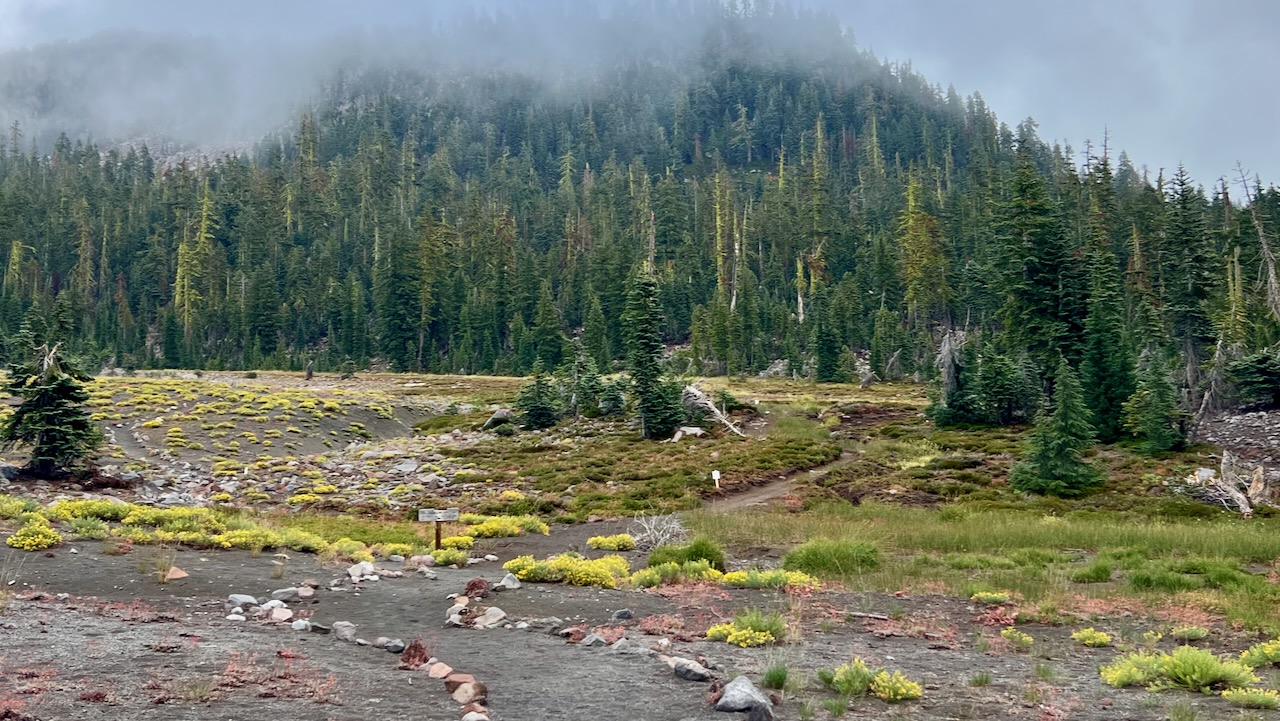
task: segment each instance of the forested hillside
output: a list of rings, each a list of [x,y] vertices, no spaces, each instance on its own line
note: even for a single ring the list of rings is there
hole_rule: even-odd
[[[8,344],[49,337],[65,339],[75,354],[118,366],[204,368],[336,368],[346,360],[403,370],[516,374],[561,365],[575,336],[603,368],[624,355],[621,331],[628,279],[652,261],[666,321],[666,343],[684,345],[674,368],[708,374],[757,372],[781,358],[825,381],[849,378],[864,350],[878,375],[934,375],[940,346],[953,413],[1024,418],[1037,383],[1063,356],[1082,373],[1090,406],[1115,421],[1099,429],[1104,437],[1118,434],[1118,409],[1147,374],[1179,382],[1184,407],[1194,411],[1206,387],[1225,388],[1227,363],[1279,341],[1269,251],[1258,229],[1275,232],[1280,193],[1232,185],[1175,171],[1143,173],[1114,148],[1090,145],[1082,168],[1075,151],[1042,143],[1030,119],[1008,128],[976,94],[968,99],[858,49],[829,18],[764,6],[732,11],[711,4],[682,6],[682,24],[708,28],[684,50],[620,56],[574,73],[472,72],[358,63],[329,78],[313,109],[245,155],[159,157],[143,145],[111,148],[61,137],[49,153],[33,149],[17,124],[0,156],[0,334]],[[965,388],[1010,382],[1009,398],[966,411]],[[616,19],[579,20],[605,37],[620,30]],[[498,20],[494,34],[519,34]]]

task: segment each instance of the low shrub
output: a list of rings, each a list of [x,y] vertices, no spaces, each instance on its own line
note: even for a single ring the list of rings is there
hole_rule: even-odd
[[[708,640],[717,640],[746,648],[766,645],[783,639],[785,635],[786,621],[778,612],[765,613],[755,609],[748,609],[739,613],[732,622],[714,625],[705,633]]]
[[[816,578],[800,571],[770,570],[749,569],[744,571],[735,571],[724,574],[721,580],[724,585],[733,588],[781,588],[789,587],[818,588],[822,583]]]
[[[1280,664],[1280,640],[1273,640],[1253,645],[1242,653],[1239,662],[1251,668],[1258,668]]]
[[[1088,584],[1089,583],[1104,583],[1110,581],[1113,571],[1113,567],[1111,563],[1104,561],[1096,560],[1077,570],[1070,575],[1070,580],[1076,583]]]
[[[1153,691],[1168,689],[1182,689],[1204,693],[1245,687],[1258,682],[1258,678],[1246,664],[1233,661],[1223,661],[1208,651],[1184,645],[1169,653],[1136,652],[1124,655],[1111,664],[1100,667],[1101,677],[1107,684],[1117,688],[1142,685]]]
[[[1210,633],[1209,629],[1201,626],[1189,625],[1174,627],[1168,634],[1173,638],[1180,641],[1197,641],[1206,638]]]
[[[594,536],[589,538],[587,542],[588,547],[598,550],[615,551],[631,551],[637,549],[637,544],[634,538],[629,534],[624,533],[610,536]]]
[[[878,547],[870,542],[832,539],[813,539],[791,550],[783,557],[783,569],[801,571],[815,576],[833,578],[845,577],[857,573],[873,570],[880,565],[880,553]]]
[[[1075,632],[1071,635],[1072,639],[1087,647],[1097,648],[1110,646],[1112,643],[1112,638],[1108,633],[1097,631],[1092,628],[1087,628]]]
[[[110,527],[106,522],[96,518],[76,518],[71,521],[71,529],[78,537],[94,540],[105,540],[109,535]]]
[[[910,680],[899,671],[888,672],[882,670],[875,675],[870,684],[870,691],[873,696],[889,703],[894,703],[922,698],[923,692],[920,684]]]
[[[561,582],[569,585],[584,586],[595,586],[612,589],[617,587],[621,581],[630,577],[629,564],[621,556],[611,555],[596,559],[586,559],[574,553],[566,553],[540,561],[530,556],[520,556],[505,563],[503,568],[523,581],[551,583]]]
[[[461,568],[467,565],[469,555],[465,550],[457,549],[443,548],[434,551],[430,554],[437,565],[442,566],[451,566],[455,565]]]
[[[1022,652],[1028,652],[1034,644],[1034,638],[1028,634],[1022,632],[1012,627],[1007,627],[1000,632],[1001,637],[1008,641],[1015,650]]]
[[[1010,593],[1004,592],[989,592],[981,591],[973,594],[970,598],[970,602],[986,605],[1003,605],[1009,603],[1011,599]]]
[[[665,563],[672,563],[683,564],[688,561],[705,560],[715,569],[723,571],[725,567],[725,558],[723,550],[716,542],[705,536],[698,536],[689,543],[681,546],[671,545],[659,546],[651,551],[648,561],[649,566],[661,565]]]
[[[28,551],[35,551],[44,550],[57,545],[62,542],[63,538],[49,523],[44,517],[34,514],[27,514],[25,522],[19,530],[6,539],[6,545],[18,549]]]
[[[1280,708],[1280,693],[1272,689],[1232,688],[1223,690],[1221,694],[1222,698],[1233,705],[1245,708],[1275,710]]]
[[[830,670],[824,669],[818,671],[818,677],[822,683],[843,696],[860,696],[868,692],[872,681],[875,677],[877,672],[867,666],[866,662],[859,657]]]
[[[707,561],[702,560],[684,562],[683,566],[672,562],[646,568],[635,572],[630,579],[631,585],[641,588],[652,588],[664,585],[691,582],[718,582],[725,576],[721,572],[711,567]]]
[[[466,550],[472,548],[474,544],[474,537],[466,535],[447,536],[441,540],[441,546],[446,549],[461,550]]]
[[[229,530],[223,533],[213,536],[212,541],[215,545],[227,549],[259,550],[276,547],[281,544],[281,537],[273,531],[263,528]]]

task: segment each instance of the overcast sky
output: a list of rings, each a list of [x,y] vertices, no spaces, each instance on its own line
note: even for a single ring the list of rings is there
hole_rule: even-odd
[[[1209,184],[1222,175],[1233,176],[1237,160],[1267,181],[1280,182],[1280,144],[1276,127],[1280,114],[1280,93],[1272,76],[1280,66],[1280,0],[841,0],[800,0],[830,10],[853,31],[858,43],[893,61],[911,61],[915,69],[942,87],[952,83],[964,96],[978,90],[1001,119],[1012,126],[1027,116],[1035,117],[1044,139],[1068,141],[1080,152],[1087,138],[1097,142],[1109,130],[1112,149],[1126,149],[1135,163],[1157,169],[1185,163],[1199,182]],[[330,34],[361,25],[404,27],[460,11],[509,4],[499,0],[137,0],[0,0],[0,50],[86,36],[100,30],[126,28],[218,35],[281,37]]]

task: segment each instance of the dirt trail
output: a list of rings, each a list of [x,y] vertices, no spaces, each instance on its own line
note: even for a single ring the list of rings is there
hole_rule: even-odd
[[[740,491],[729,490],[725,496],[712,499],[707,505],[707,509],[718,512],[728,512],[756,506],[761,506],[791,493],[795,481],[802,477],[813,479],[819,478],[840,467],[847,465],[855,458],[855,453],[845,450],[838,459],[811,469],[794,471],[780,478],[761,485],[752,486]]]

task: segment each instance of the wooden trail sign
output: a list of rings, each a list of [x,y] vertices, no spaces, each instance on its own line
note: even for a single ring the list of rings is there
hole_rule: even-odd
[[[449,508],[445,509],[418,509],[418,522],[435,522],[435,549],[439,550],[441,547],[442,534],[441,529],[442,522],[458,520],[460,516],[458,508]]]

